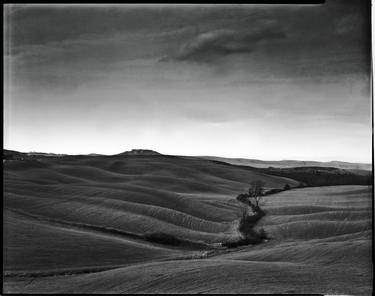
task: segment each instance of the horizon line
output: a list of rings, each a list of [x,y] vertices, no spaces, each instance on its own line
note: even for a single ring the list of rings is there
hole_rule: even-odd
[[[97,152],[83,153],[72,154],[64,153],[51,152],[31,151],[24,151],[9,149],[3,147],[3,150],[13,151],[21,153],[40,153],[47,154],[64,155],[68,156],[87,155],[93,155],[93,154],[105,156],[111,156],[120,154],[126,152],[136,150],[147,150],[155,152],[161,155],[179,156],[196,157],[213,157],[231,159],[242,159],[269,162],[295,161],[304,162],[315,162],[326,163],[337,162],[357,164],[373,164],[373,162],[349,161],[337,160],[337,159],[322,161],[317,160],[295,159],[267,159],[259,158],[241,157],[243,156],[236,157],[232,157],[212,155],[197,155],[175,154],[170,154],[162,153],[152,149],[140,148],[135,148],[112,154],[96,153]]]

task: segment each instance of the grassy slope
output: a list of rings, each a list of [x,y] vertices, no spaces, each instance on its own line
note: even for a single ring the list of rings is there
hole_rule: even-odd
[[[265,208],[269,213],[260,223],[273,238],[268,243],[257,246],[246,246],[222,255],[200,260],[175,260],[192,254],[187,251],[171,250],[163,246],[110,236],[100,232],[78,231],[72,227],[61,227],[54,224],[53,219],[111,228],[139,233],[162,231],[193,240],[215,242],[238,235],[231,221],[240,216],[239,205],[233,197],[247,188],[250,181],[261,177],[269,188],[282,188],[287,181],[292,185],[297,185],[294,181],[207,161],[162,156],[144,157],[71,157],[30,162],[13,161],[5,163],[5,209],[11,209],[5,216],[11,235],[4,241],[10,251],[4,270],[43,270],[94,266],[126,265],[112,270],[78,275],[30,278],[7,278],[4,291],[53,292],[245,292],[301,292],[365,294],[370,292],[370,266],[369,262],[371,225],[371,198],[366,186],[339,186],[297,189],[265,197]],[[157,262],[161,258],[169,261]]]
[[[282,168],[284,169],[275,168],[257,169],[261,172],[272,175],[285,177],[292,178],[301,182],[309,186],[320,186],[343,185],[371,185],[373,180],[372,173],[371,171],[363,170],[355,170],[341,169],[329,167],[321,168],[323,167],[295,167],[293,168]]]
[[[5,263],[5,271],[25,270],[49,270],[59,268],[97,266],[115,264],[117,258],[118,264],[127,263],[129,255],[134,251],[135,256],[131,260],[139,261],[140,254],[147,254],[147,245],[141,246],[139,254],[132,249],[134,237],[122,243],[117,240],[111,247],[109,235],[118,232],[140,235],[158,233],[168,234],[187,240],[198,242],[211,243],[234,239],[239,236],[234,222],[240,215],[240,204],[234,199],[238,191],[246,189],[251,181],[259,178],[265,181],[269,187],[282,187],[286,182],[296,186],[296,181],[265,175],[238,168],[233,168],[203,160],[189,160],[177,157],[159,156],[95,156],[69,156],[58,158],[54,157],[26,160],[9,160],[4,163],[5,199],[5,229],[8,234],[5,238],[5,245],[7,252]],[[164,256],[166,250],[156,251],[150,250],[151,255],[144,256],[146,260]],[[94,255],[87,259],[75,260],[88,249]],[[88,231],[87,238],[77,239],[77,228],[82,233]],[[72,254],[72,261],[65,258]],[[57,242],[63,242],[60,248]],[[97,234],[93,236],[93,228]],[[62,250],[61,256],[56,255]]]
[[[120,238],[91,231],[86,231],[81,229],[64,227],[31,219],[22,215],[7,211],[4,213],[5,225],[4,241],[6,242],[4,250],[4,263],[7,268],[7,273],[14,273],[24,271],[41,271],[48,272],[67,269],[68,270],[91,269],[89,268],[118,266],[158,259],[166,258],[181,255],[181,252],[160,247],[129,239]]]
[[[369,287],[361,286],[361,274],[352,268],[347,268],[340,271],[341,280],[337,281],[337,266],[328,267],[314,266],[306,266],[299,264],[280,262],[266,262],[224,259],[216,260],[204,260],[174,261],[158,263],[149,263],[92,274],[67,277],[42,278],[38,280],[14,280],[6,285],[13,291],[20,291],[23,285],[27,286],[27,292],[75,292],[79,291],[83,293],[91,291],[98,293],[104,293],[109,291],[113,293],[179,293],[183,292],[196,293],[310,293],[346,293],[353,294],[353,290],[361,296],[369,292]],[[353,283],[357,286],[353,289]]]
[[[81,275],[46,277],[35,279],[13,279],[7,282],[6,288],[15,291],[24,291],[25,287],[28,292],[84,292],[145,293],[172,292],[211,293],[217,292],[238,293],[319,293],[366,295],[371,293],[371,214],[368,208],[371,198],[367,187],[359,186],[337,186],[335,187],[307,188],[282,193],[266,197],[265,207],[269,212],[262,224],[274,238],[267,243],[256,246],[246,246],[225,254],[202,260],[183,260],[146,263],[142,263],[106,271]],[[297,225],[320,220],[320,231],[311,232],[308,230],[304,236],[294,235],[298,229]],[[270,214],[275,208],[284,207],[298,202],[300,211],[294,210],[293,214],[288,211]],[[322,210],[315,219],[305,211],[320,203],[331,211]],[[348,223],[335,229],[325,226],[332,222],[344,222]],[[362,228],[351,228],[350,224],[356,225],[360,220]],[[297,224],[286,227],[292,221]],[[331,212],[338,212],[334,216]],[[363,211],[359,216],[358,211]],[[351,204],[355,207],[353,211]]]
[[[371,229],[371,189],[366,186],[328,186],[328,187],[296,189],[288,192],[283,192],[279,194],[264,197],[265,208],[268,214],[262,221],[260,225],[264,227],[274,239],[313,239],[331,237],[350,233],[367,231]]]
[[[367,188],[362,186],[340,186],[303,189],[268,196],[264,207],[270,212],[277,207],[284,208],[292,203],[299,203],[301,211],[287,212],[279,211],[275,214],[266,216],[262,224],[274,238],[267,243],[256,246],[246,246],[225,254],[202,260],[185,260],[144,263],[97,273],[64,277],[45,277],[33,281],[21,279],[9,281],[5,287],[14,291],[22,291],[26,286],[28,292],[91,292],[89,291],[124,293],[169,292],[212,293],[216,292],[239,293],[319,293],[371,295],[371,222],[371,213],[367,210],[371,198]],[[290,228],[280,236],[275,235],[292,221],[297,224],[314,221],[310,214],[305,214],[307,208],[314,208],[316,203],[322,204],[331,211],[322,210],[315,220],[324,222],[319,231],[315,232],[306,231],[305,236],[295,236],[296,227]],[[325,228],[324,223],[345,221],[349,223],[336,229]],[[349,226],[359,221],[364,221],[362,229],[354,229]],[[362,217],[357,215],[357,211],[362,211]],[[350,203],[354,204],[355,210],[352,210]]]

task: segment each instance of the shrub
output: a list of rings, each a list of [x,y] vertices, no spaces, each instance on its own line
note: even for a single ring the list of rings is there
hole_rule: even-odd
[[[268,195],[278,193],[283,191],[283,189],[270,189],[272,190],[267,190],[269,191],[265,192],[265,195]]]
[[[268,236],[265,230],[263,229],[265,228],[260,228],[257,233],[259,237],[259,238],[263,240],[264,239],[268,239]]]
[[[153,242],[163,244],[176,246],[181,244],[182,242],[180,239],[172,235],[164,233],[150,233],[152,234],[147,234],[145,235],[145,239],[151,242]]]
[[[261,241],[258,237],[254,237],[252,238],[248,238],[240,239],[236,241],[232,241],[224,242],[222,245],[225,247],[230,248],[234,248],[240,246],[252,244],[257,244],[261,242]]]

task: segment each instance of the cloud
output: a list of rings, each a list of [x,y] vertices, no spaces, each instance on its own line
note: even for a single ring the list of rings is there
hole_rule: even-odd
[[[218,58],[232,54],[252,53],[263,41],[271,39],[285,38],[286,34],[279,28],[275,26],[265,26],[265,27],[242,32],[224,29],[205,32],[198,35],[191,41],[182,46],[175,55],[162,58],[161,61],[166,61],[171,59],[176,60],[185,60],[203,62],[209,62]]]

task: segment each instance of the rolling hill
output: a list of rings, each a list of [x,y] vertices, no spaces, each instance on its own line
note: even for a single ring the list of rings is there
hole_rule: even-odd
[[[322,162],[314,161],[303,161],[291,160],[269,161],[259,160],[255,159],[239,158],[230,158],[210,156],[201,156],[201,158],[205,159],[221,161],[235,165],[241,165],[254,167],[261,168],[267,168],[271,167],[276,168],[281,168],[304,167],[329,167],[341,169],[356,170],[361,170],[372,171],[372,164],[366,163],[356,163],[337,161]]]
[[[268,293],[273,292],[366,294],[370,292],[371,278],[369,255],[371,247],[371,192],[368,186],[347,184],[354,181],[335,173],[347,185],[299,188],[301,181],[290,177],[273,175],[259,169],[198,158],[163,155],[144,150],[110,156],[98,155],[29,155],[12,151],[4,151],[4,285],[4,292],[41,293],[45,292],[78,293],[170,293],[174,292],[209,293],[219,292],[238,293]],[[258,223],[257,228],[264,228],[271,238],[268,242],[229,249],[220,247],[220,243],[239,239],[238,223],[244,206],[235,199],[238,194],[247,190],[253,180],[264,180],[266,189],[283,188],[287,183],[294,189],[266,196],[263,205],[267,215]]]

